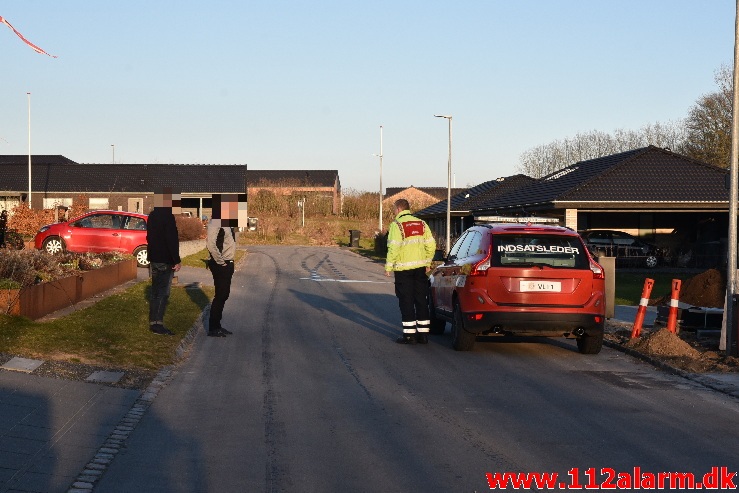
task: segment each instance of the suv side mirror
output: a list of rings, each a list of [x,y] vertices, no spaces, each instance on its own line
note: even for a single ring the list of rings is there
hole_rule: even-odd
[[[435,261],[446,262],[447,259],[445,258],[443,250],[436,250],[433,259],[432,257],[432,261]]]

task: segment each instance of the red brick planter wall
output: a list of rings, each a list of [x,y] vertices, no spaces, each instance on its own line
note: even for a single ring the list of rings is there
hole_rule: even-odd
[[[135,259],[130,259],[94,270],[82,272],[76,275],[54,281],[31,286],[21,290],[5,289],[0,289],[0,310],[5,313],[10,306],[9,314],[24,316],[35,320],[47,314],[71,305],[133,279],[137,278],[137,268]]]

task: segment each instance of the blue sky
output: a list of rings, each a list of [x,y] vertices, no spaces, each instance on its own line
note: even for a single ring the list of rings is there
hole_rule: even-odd
[[[2,3],[0,13],[28,39],[58,58],[37,54],[0,24],[0,154],[28,154],[28,98],[31,91],[31,141],[33,154],[61,154],[80,163],[110,163],[114,157],[120,163],[185,163],[248,164],[250,169],[338,169],[344,189],[379,190],[380,124],[383,128],[383,187],[447,186],[448,123],[433,114],[453,115],[453,170],[456,186],[472,185],[514,173],[521,153],[533,147],[594,130],[638,129],[647,124],[680,120],[701,95],[715,90],[714,71],[733,60],[735,3],[728,0],[632,0],[342,1],[158,1],[96,2],[40,0]]]

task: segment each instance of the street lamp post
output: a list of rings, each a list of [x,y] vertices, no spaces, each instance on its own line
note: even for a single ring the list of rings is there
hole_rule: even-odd
[[[112,164],[115,164],[115,144],[111,144],[112,150]]]
[[[32,207],[32,170],[31,163],[32,165],[31,142],[31,93],[27,91],[28,109],[28,206],[30,210]]]
[[[379,194],[379,217],[378,228],[380,235],[383,230],[383,192],[382,181],[383,159],[383,134],[382,136],[383,127],[384,126],[380,125],[380,154],[375,154],[373,155],[379,157],[380,163],[380,171]]]
[[[739,351],[737,347],[737,334],[734,327],[738,314],[733,302],[737,291],[737,208],[739,204],[739,147],[739,92],[734,89],[732,101],[732,142],[730,158],[730,184],[729,207],[728,255],[727,272],[726,316],[724,318],[724,337],[721,338],[720,345],[724,347],[727,355],[736,355]],[[736,88],[739,83],[739,38],[739,0],[737,0],[735,11],[735,35],[733,81],[733,87]]]
[[[446,223],[446,235],[445,254],[448,254],[450,250],[451,214],[451,180],[452,172],[451,174],[452,160],[452,115],[433,115],[436,117],[448,119],[448,173],[447,200]]]

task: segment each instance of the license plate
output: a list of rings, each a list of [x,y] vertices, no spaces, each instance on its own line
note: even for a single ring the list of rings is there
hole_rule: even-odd
[[[557,281],[526,280],[520,280],[520,292],[561,292],[561,282]]]

